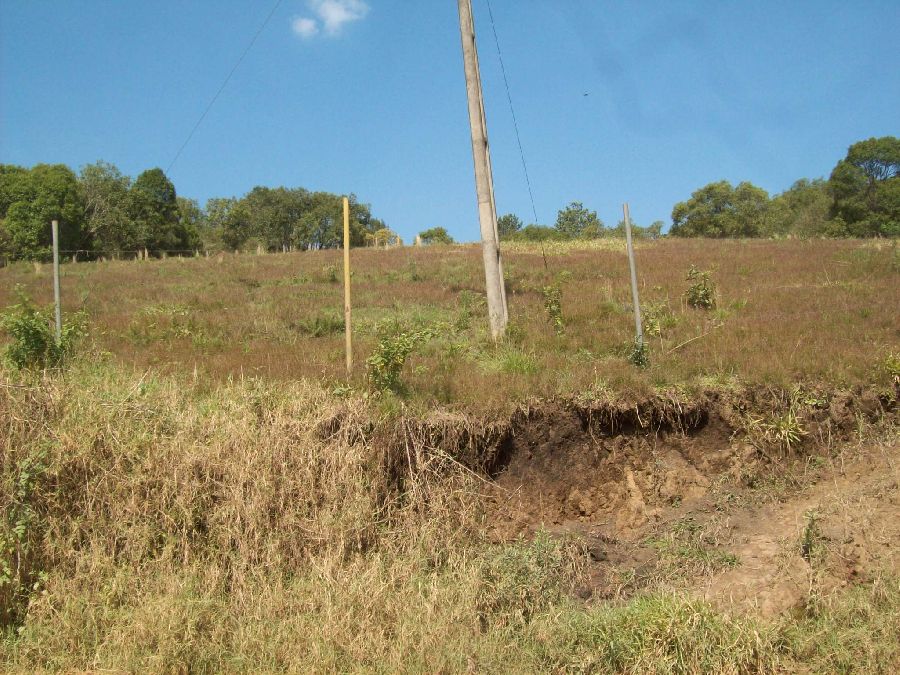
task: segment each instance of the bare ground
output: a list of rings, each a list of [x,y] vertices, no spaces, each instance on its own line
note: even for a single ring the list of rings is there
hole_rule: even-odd
[[[837,394],[808,412],[803,441],[786,451],[751,442],[733,414],[743,406],[712,401],[698,406],[668,405],[668,414],[653,406],[628,410],[586,410],[563,406],[529,411],[503,444],[496,459],[487,520],[497,541],[506,541],[541,530],[570,538],[583,547],[588,566],[578,595],[587,600],[627,597],[642,588],[663,587],[685,589],[723,608],[771,616],[802,607],[807,598],[899,569],[896,545],[900,538],[900,451],[893,414],[865,392]],[[860,441],[860,428],[879,418],[879,440]],[[865,437],[873,439],[871,425]]]

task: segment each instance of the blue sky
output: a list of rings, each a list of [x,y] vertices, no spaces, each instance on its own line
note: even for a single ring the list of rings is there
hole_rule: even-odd
[[[582,201],[611,226],[621,218],[621,203],[628,200],[636,222],[669,221],[672,206],[709,181],[746,179],[776,194],[798,178],[826,176],[855,140],[900,133],[900,2],[592,2],[588,0],[491,0],[534,192],[538,222],[553,224],[557,210],[572,200]],[[179,194],[197,199],[243,194],[257,184],[356,193],[407,240],[425,227],[444,226],[460,240],[476,240],[478,227],[456,4],[453,0],[283,0],[170,172]],[[149,167],[168,165],[274,5],[274,0],[120,0],[1,0],[0,5],[0,162],[27,165],[62,162],[75,168],[103,158],[132,176]],[[533,219],[485,0],[473,0],[499,211]]]

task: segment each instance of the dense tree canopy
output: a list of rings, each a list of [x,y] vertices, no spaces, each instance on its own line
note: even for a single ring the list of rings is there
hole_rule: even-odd
[[[693,193],[688,201],[677,204],[673,210],[671,234],[678,236],[724,237],[794,236],[801,237],[849,237],[900,237],[900,139],[892,136],[859,141],[849,148],[846,157],[838,162],[827,181],[800,179],[787,190],[771,199],[764,190],[744,181],[734,189],[727,181],[711,183]]]
[[[587,208],[580,202],[572,202],[564,209],[559,211],[555,227],[563,237],[572,239],[581,238],[595,238],[603,236],[604,225],[595,212]]]
[[[131,184],[130,178],[122,174],[114,165],[100,161],[83,167],[80,173],[79,180],[84,205],[85,229],[96,249],[114,254],[135,249],[139,244],[139,237],[134,223],[128,214],[128,195]]]
[[[0,194],[3,202],[0,206],[1,228],[4,232],[0,238],[8,249],[7,253],[13,257],[47,261],[51,255],[51,221],[55,219],[60,222],[60,246],[64,249],[74,249],[82,245],[83,234],[84,206],[75,174],[67,166],[39,164],[27,171],[18,167],[4,167],[0,174]]]
[[[101,161],[83,167],[78,177],[64,165],[38,165],[31,169],[10,165],[0,165],[0,254],[11,258],[44,259],[50,256],[50,219],[59,219],[63,249],[107,256],[134,255],[145,250],[153,254],[188,254],[199,248],[232,250],[259,247],[271,251],[326,248],[343,245],[343,197],[325,192],[311,192],[302,188],[257,187],[241,198],[212,198],[203,210],[196,201],[179,197],[172,182],[159,167],[145,171],[133,181],[112,164]],[[351,245],[365,245],[379,232],[390,232],[392,242],[399,239],[382,221],[372,216],[370,207],[350,195]]]
[[[705,186],[694,192],[688,201],[676,204],[672,213],[673,224],[670,233],[675,236],[732,237],[757,237],[765,230],[768,214],[769,196],[766,191],[745,181],[734,187],[727,181],[719,181]]]
[[[850,236],[900,236],[900,139],[893,137],[871,138],[849,147],[846,158],[840,161],[832,172],[828,182],[828,189],[832,199],[831,215],[840,227],[844,227]]]
[[[509,213],[499,217],[497,222],[498,228],[498,232],[500,239],[507,239],[522,229],[523,224],[520,218],[514,214]]]
[[[454,240],[444,227],[434,227],[421,232],[419,236],[422,243],[426,245],[443,244],[453,244]]]

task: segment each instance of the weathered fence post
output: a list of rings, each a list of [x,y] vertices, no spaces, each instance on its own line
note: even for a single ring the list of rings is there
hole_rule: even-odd
[[[61,318],[61,313],[59,255],[59,243],[58,220],[51,220],[53,254],[54,288],[55,316],[55,334],[57,346],[61,343],[61,331],[62,327]]]
[[[634,254],[629,207],[626,202],[623,206],[626,235],[626,243],[630,269],[631,284],[636,332],[636,343],[639,347],[643,347],[643,334],[637,282],[636,266]]]
[[[346,366],[348,377],[351,373],[353,361],[352,356],[351,308],[350,279],[350,238],[349,215],[349,199],[344,196],[343,201],[344,249],[344,304],[345,326],[346,360]]]

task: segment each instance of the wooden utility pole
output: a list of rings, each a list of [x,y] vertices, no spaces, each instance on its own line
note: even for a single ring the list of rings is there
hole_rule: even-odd
[[[345,328],[346,366],[348,376],[351,374],[353,361],[352,354],[351,311],[350,278],[350,255],[349,198],[343,197],[343,216],[344,250],[343,254],[344,270],[344,306]]]
[[[58,220],[51,220],[53,255],[54,291],[55,313],[55,334],[57,346],[61,343],[62,320],[61,319],[60,281],[59,258],[59,243]]]
[[[629,207],[626,202],[623,207],[626,235],[626,243],[629,262],[632,294],[634,310],[634,315],[636,331],[636,343],[639,347],[643,345],[643,340],[642,321],[639,302],[636,268],[632,236]]]
[[[471,0],[458,0],[460,27],[469,112],[477,197],[485,272],[487,301],[493,339],[498,340],[504,336],[508,319],[508,313],[499,243],[491,164],[476,43]]]

